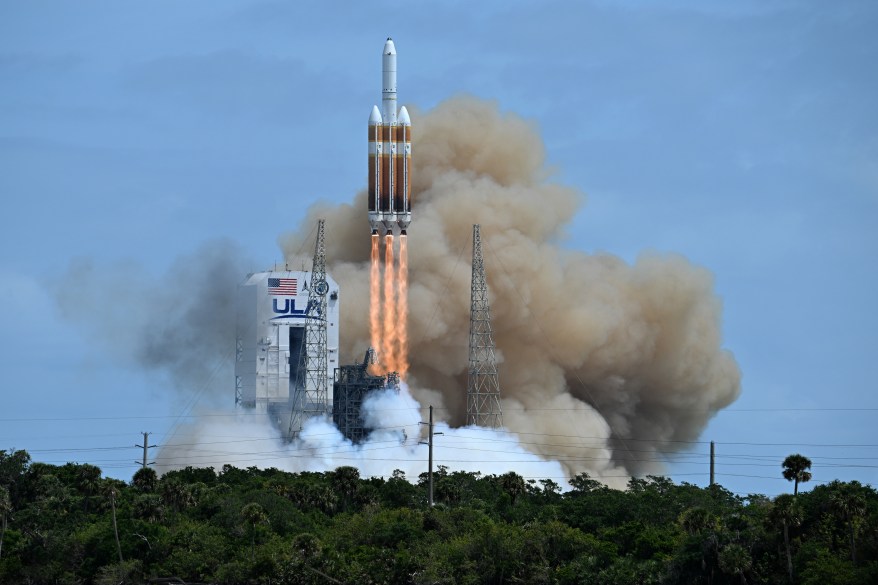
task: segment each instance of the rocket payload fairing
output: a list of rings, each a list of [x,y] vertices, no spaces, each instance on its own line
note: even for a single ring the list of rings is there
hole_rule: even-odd
[[[411,121],[405,106],[397,110],[397,60],[395,47],[392,39],[388,38],[384,46],[382,60],[382,76],[383,82],[381,111],[374,105],[369,120],[368,141],[369,155],[368,216],[373,236],[380,233],[405,234],[411,219],[411,184],[410,180],[411,158]]]

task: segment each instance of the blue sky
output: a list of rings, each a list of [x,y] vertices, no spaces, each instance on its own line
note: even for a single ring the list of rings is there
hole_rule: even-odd
[[[298,226],[308,206],[317,201],[346,202],[365,185],[365,122],[379,95],[380,48],[393,35],[399,52],[400,101],[423,111],[461,92],[488,99],[539,127],[556,180],[586,192],[588,202],[569,225],[569,248],[614,253],[630,261],[646,250],[679,253],[713,272],[724,307],[724,339],[744,371],[742,398],[712,421],[701,439],[717,441],[719,481],[736,492],[780,493],[779,461],[793,451],[812,457],[814,482],[842,478],[878,484],[876,274],[878,207],[878,4],[866,1],[785,1],[317,3],[202,0],[186,2],[7,2],[0,5],[0,195],[3,203],[0,266],[0,364],[3,370],[0,448],[27,448],[38,461],[94,461],[112,476],[130,477],[141,430],[161,443],[186,399],[169,390],[163,373],[145,371],[60,314],[51,292],[73,263],[119,275],[120,285],[162,278],[180,259],[224,238],[260,269],[281,258],[276,237]],[[668,467],[675,480],[705,483],[703,456],[696,465],[677,462]],[[125,328],[125,297],[108,309]]]

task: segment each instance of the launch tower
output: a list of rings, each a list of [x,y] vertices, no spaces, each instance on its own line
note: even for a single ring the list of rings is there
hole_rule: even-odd
[[[249,274],[237,290],[235,385],[235,401],[239,406],[267,413],[282,432],[287,432],[290,419],[290,406],[296,388],[304,388],[307,376],[301,370],[301,356],[306,342],[310,292],[319,280],[326,281],[325,305],[317,305],[324,316],[326,345],[323,354],[323,378],[328,389],[338,362],[339,328],[339,286],[330,275],[315,278],[315,273],[306,271],[273,270]],[[312,378],[319,375],[315,366],[311,373]]]
[[[475,425],[491,428],[500,428],[502,424],[499,381],[495,357],[495,345],[492,332],[488,292],[481,246],[480,225],[476,224],[473,228],[473,243],[470,332],[469,349],[469,367],[467,393],[467,425]]]
[[[327,320],[328,296],[330,287],[327,281],[325,253],[325,220],[319,219],[313,260],[312,275],[305,318],[305,335],[298,358],[297,378],[303,375],[305,383],[292,386],[290,426],[288,434],[290,438],[295,438],[301,430],[305,420],[314,416],[328,415],[331,410],[330,395],[328,391],[327,362]]]

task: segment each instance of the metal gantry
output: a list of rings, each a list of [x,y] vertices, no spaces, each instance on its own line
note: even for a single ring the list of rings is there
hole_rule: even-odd
[[[299,357],[292,394],[289,434],[290,438],[296,438],[301,431],[305,420],[315,416],[324,416],[330,413],[327,370],[327,296],[329,288],[326,278],[325,239],[324,219],[319,219],[305,322],[305,335]]]
[[[368,369],[376,363],[374,348],[369,348],[365,355],[363,363],[341,366],[335,369],[335,377],[333,394],[332,417],[334,423],[344,437],[357,444],[363,441],[373,429],[366,426],[362,410],[363,403],[368,394],[374,391],[389,388],[399,393],[399,380],[393,374],[383,375],[371,375]]]
[[[502,425],[502,413],[500,403],[500,390],[495,355],[495,345],[492,332],[487,284],[481,247],[480,227],[477,223],[473,228],[473,245],[469,355],[469,364],[467,394],[467,424],[499,429]]]

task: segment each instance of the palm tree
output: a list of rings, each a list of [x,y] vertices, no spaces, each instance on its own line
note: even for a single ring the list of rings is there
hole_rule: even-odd
[[[690,535],[697,535],[705,530],[715,528],[716,524],[716,520],[712,514],[702,506],[688,508],[681,513],[678,520],[682,528]]]
[[[787,565],[789,580],[793,581],[793,569],[789,535],[789,527],[801,525],[803,513],[794,496],[784,495],[780,495],[775,499],[773,508],[771,511],[770,516],[776,524],[782,525],[787,561]]]
[[[729,575],[738,575],[742,585],[747,585],[746,574],[752,568],[752,559],[749,551],[739,544],[733,543],[723,548],[719,555],[719,564],[722,571]]]
[[[341,466],[330,474],[332,485],[335,491],[343,502],[345,510],[349,509],[359,488],[360,474],[357,468],[350,466]]]
[[[173,479],[161,482],[161,494],[163,502],[177,512],[193,506],[197,503],[193,492],[190,485],[181,483],[179,480]]]
[[[697,543],[700,549],[702,573],[708,576],[708,583],[712,583],[714,571],[716,566],[719,543],[718,530],[719,526],[717,518],[706,509],[700,506],[696,506],[683,511],[678,518],[678,522],[681,527],[690,537],[691,543]]]
[[[501,488],[510,495],[512,505],[514,506],[519,495],[525,492],[526,487],[523,477],[514,472],[510,471],[500,477]]]
[[[141,467],[133,476],[132,481],[132,485],[140,491],[146,493],[150,493],[155,490],[158,482],[157,474],[155,470],[149,467]]]
[[[851,482],[851,485],[840,488],[831,495],[830,500],[832,507],[836,514],[848,527],[852,563],[856,565],[856,536],[867,510],[865,499],[862,494],[856,492],[853,488],[859,486],[858,482]]]
[[[88,514],[89,507],[89,503],[92,497],[99,489],[102,472],[97,466],[90,464],[82,464],[77,466],[75,471],[77,487],[84,495],[83,499],[85,511]]]
[[[255,539],[256,527],[260,525],[268,524],[268,517],[263,508],[257,503],[253,502],[246,505],[241,509],[241,516],[248,528],[251,535],[251,560],[255,560]]]
[[[0,485],[0,516],[2,516],[2,523],[0,523],[0,559],[2,559],[2,547],[6,529],[7,527],[7,517],[12,508],[11,501],[8,489],[4,486]]]
[[[783,477],[790,481],[794,481],[794,495],[797,495],[797,489],[800,482],[804,483],[811,480],[812,476],[809,470],[811,466],[811,460],[804,456],[799,454],[796,454],[786,457],[782,464],[783,470]]]

